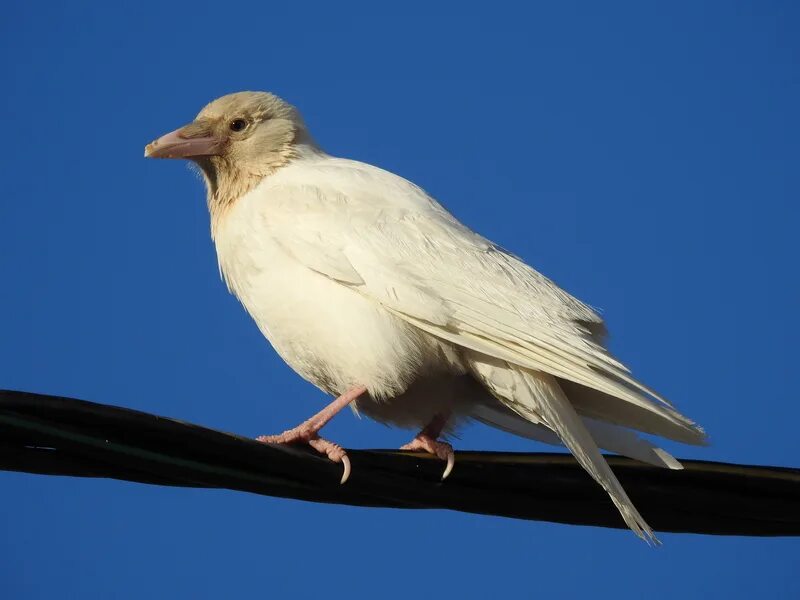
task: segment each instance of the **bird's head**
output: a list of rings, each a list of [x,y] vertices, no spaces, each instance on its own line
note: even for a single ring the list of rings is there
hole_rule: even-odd
[[[295,156],[298,144],[314,145],[296,108],[274,95],[264,92],[239,92],[218,98],[203,108],[194,121],[153,141],[145,147],[145,157],[158,158],[183,158],[191,160],[199,166],[205,178],[211,207],[224,207],[251,189],[261,180],[291,160]]]

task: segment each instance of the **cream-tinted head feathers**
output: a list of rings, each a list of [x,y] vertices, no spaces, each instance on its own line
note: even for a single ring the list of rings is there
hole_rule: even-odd
[[[295,156],[298,144],[314,145],[296,108],[274,95],[266,92],[239,92],[216,99],[203,108],[193,122],[151,143],[145,150],[145,156],[171,158],[188,158],[200,167],[207,185],[209,207],[212,218],[212,227],[230,205],[256,185],[259,181],[290,161]]]

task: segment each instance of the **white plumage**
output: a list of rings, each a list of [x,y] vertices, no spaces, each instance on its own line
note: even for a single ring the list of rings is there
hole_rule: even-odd
[[[606,490],[629,526],[640,536],[653,540],[653,532],[636,510],[598,450],[598,446],[667,468],[681,468],[677,460],[630,431],[638,430],[689,443],[703,443],[703,431],[654,392],[638,382],[603,346],[604,327],[600,316],[514,256],[464,226],[422,190],[401,177],[363,163],[331,157],[315,145],[295,111],[284,116],[296,129],[289,148],[271,147],[271,168],[262,174],[249,172],[238,177],[249,182],[228,200],[219,186],[221,167],[196,158],[208,177],[214,236],[223,278],[283,359],[303,377],[328,393],[339,395],[359,385],[368,389],[356,402],[358,411],[380,421],[405,427],[424,427],[439,414],[450,414],[449,426],[473,418],[518,435],[553,443],[563,442],[595,480]],[[246,112],[253,100],[244,93],[223,98],[205,108],[196,122],[230,122],[231,115]],[[253,128],[277,118],[275,106],[292,108],[273,96],[263,94],[260,101],[268,117],[252,116]],[[275,153],[281,150],[285,159],[276,167]]]

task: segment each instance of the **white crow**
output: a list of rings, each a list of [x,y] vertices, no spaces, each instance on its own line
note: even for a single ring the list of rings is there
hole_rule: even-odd
[[[676,459],[637,435],[636,430],[691,444],[703,444],[704,431],[637,379],[605,349],[603,320],[591,309],[519,259],[463,225],[419,187],[401,177],[368,164],[330,156],[315,143],[295,108],[269,92],[242,92],[221,97],[204,107],[193,122],[152,142],[145,150],[146,157],[189,158],[201,168],[206,184],[212,231],[222,276],[278,353],[298,374],[337,399],[311,419],[279,435],[258,438],[271,443],[306,443],[344,465],[343,483],[351,470],[343,448],[319,436],[319,430],[345,406],[384,423],[421,431],[404,449],[425,450],[446,461],[445,478],[455,462],[452,447],[438,438],[466,420],[477,420],[524,437],[565,445],[591,476],[607,491],[628,526],[643,539],[656,539],[600,453],[599,447],[665,468],[682,468]]]

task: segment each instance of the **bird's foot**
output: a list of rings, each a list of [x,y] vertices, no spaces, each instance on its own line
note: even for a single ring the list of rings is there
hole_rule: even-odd
[[[407,444],[401,447],[401,450],[421,451],[425,451],[438,457],[446,462],[446,466],[441,479],[443,480],[447,478],[453,469],[455,460],[454,451],[452,447],[449,443],[439,441],[435,438],[427,434],[423,431]]]
[[[349,390],[337,398],[321,411],[300,425],[281,434],[260,436],[256,439],[261,442],[275,444],[287,444],[304,443],[309,445],[318,452],[325,455],[334,462],[341,462],[343,466],[343,473],[340,483],[344,484],[349,478],[351,471],[350,461],[342,447],[319,436],[318,432],[325,424],[343,408],[351,403],[366,391],[365,386],[358,386]]]
[[[339,484],[344,484],[349,478],[351,471],[351,466],[350,461],[344,449],[339,445],[320,437],[316,431],[304,424],[277,435],[264,435],[257,437],[257,441],[273,444],[298,444],[303,443],[307,444],[321,454],[326,455],[332,462],[341,462],[343,465],[343,473]]]

